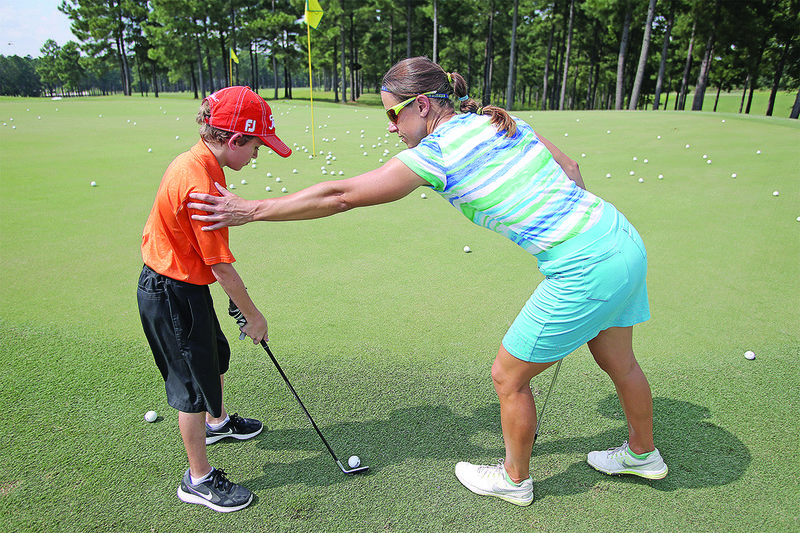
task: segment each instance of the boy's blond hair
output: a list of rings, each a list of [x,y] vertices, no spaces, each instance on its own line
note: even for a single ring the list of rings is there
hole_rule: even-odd
[[[209,125],[208,122],[211,116],[211,108],[208,101],[204,100],[201,105],[196,117],[196,122],[201,126],[199,130],[200,137],[207,143],[222,144],[227,144],[228,141],[235,133],[220,129]],[[241,147],[257,137],[244,134],[234,142]]]

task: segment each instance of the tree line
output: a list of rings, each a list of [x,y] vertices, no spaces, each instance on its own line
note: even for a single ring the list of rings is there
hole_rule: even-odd
[[[365,92],[378,92],[383,72],[403,57],[423,55],[466,77],[472,97],[511,109],[702,109],[707,91],[741,91],[740,112],[749,113],[754,90],[770,90],[767,115],[773,115],[775,98],[779,91],[797,92],[791,118],[800,115],[800,0],[321,0],[325,12],[318,28],[310,33],[314,87],[332,92],[334,102],[355,101]],[[308,86],[308,39],[303,19],[305,0],[64,0],[59,9],[70,17],[77,42],[45,44],[38,59],[23,58],[34,66],[20,67],[20,58],[0,58],[0,93],[11,94],[32,81],[31,71],[40,79],[40,94],[154,93],[161,91],[193,91],[196,99],[235,82],[274,91],[274,98],[292,98],[293,87]],[[13,70],[25,81],[7,84],[6,72]]]

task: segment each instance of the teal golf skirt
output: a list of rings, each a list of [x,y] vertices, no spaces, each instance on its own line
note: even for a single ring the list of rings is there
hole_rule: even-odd
[[[503,339],[503,345],[510,354],[521,360],[543,363],[557,361],[597,336],[599,332],[612,327],[628,327],[648,320],[650,316],[645,279],[647,267],[646,252],[641,238],[636,230],[614,206],[606,202],[601,219],[590,229],[549,250],[536,255],[540,270],[545,277],[519,314]]]

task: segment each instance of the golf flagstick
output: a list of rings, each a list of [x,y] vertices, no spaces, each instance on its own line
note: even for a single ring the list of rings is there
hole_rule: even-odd
[[[305,414],[327,449],[344,474],[354,474],[368,470],[369,466],[361,466],[350,469],[346,469],[338,458],[333,450],[314,421],[311,415],[303,403],[268,346],[266,341],[262,340],[261,345],[267,353],[286,384]],[[247,324],[246,319],[236,305],[229,299],[229,315],[235,319],[237,324],[241,327]],[[243,339],[243,332],[239,339]]]
[[[558,361],[549,390],[545,399],[545,401],[537,418],[537,423],[533,442],[535,443],[537,439],[539,434],[539,430],[544,414],[546,406],[553,388],[562,363],[563,359]]]

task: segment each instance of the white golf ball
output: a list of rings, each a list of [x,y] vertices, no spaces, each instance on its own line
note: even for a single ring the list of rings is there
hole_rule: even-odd
[[[294,170],[293,168],[293,174],[297,174],[298,172],[299,171],[295,168]]]
[[[270,186],[266,186],[265,190],[268,192],[272,192],[270,191],[272,190]]]
[[[155,422],[158,416],[156,412],[152,410],[145,412],[144,419],[148,422]]]
[[[96,187],[97,185],[98,184],[94,181],[91,181],[90,184],[91,187]]]
[[[248,182],[244,179],[242,179],[241,182],[242,185],[246,185],[247,183]]]
[[[272,176],[272,175],[269,171],[266,176],[267,178],[271,178]]]
[[[736,173],[732,173],[731,176],[732,178],[736,178],[737,176],[737,174]]]
[[[148,152],[152,152],[152,148],[148,148]]]
[[[356,468],[360,466],[360,459],[359,457],[354,455],[355,456],[351,456],[348,460],[348,464],[350,468]]]
[[[463,249],[463,250],[465,253],[469,253],[471,252],[471,248],[469,246],[465,246]]]
[[[633,175],[634,177],[635,173],[634,171],[630,171],[629,173],[632,177]]]
[[[754,352],[749,350],[745,352],[744,357],[749,360],[753,360],[756,357]]]
[[[662,179],[664,178],[663,174],[659,174],[658,179]]]
[[[756,153],[757,154],[761,154],[761,150],[757,150]]]
[[[606,176],[606,178],[611,178],[611,174],[609,173],[607,173]]]
[[[276,177],[275,180],[278,184],[279,183],[282,181],[280,177]]]
[[[285,193],[287,192],[287,188],[283,187],[281,190],[281,192]]]
[[[639,160],[638,159],[638,157],[634,156],[632,160],[635,161]]]
[[[639,178],[639,183],[643,183],[644,181],[644,179],[643,178]]]
[[[712,160],[709,159],[705,162],[708,164],[712,164]]]
[[[421,193],[420,197],[423,199],[426,199],[427,197],[425,193]]]
[[[689,149],[687,148],[690,148],[690,146],[691,145],[687,144],[686,143],[685,148]]]
[[[779,191],[777,191],[777,190],[772,193],[772,195],[777,197],[780,194]]]

